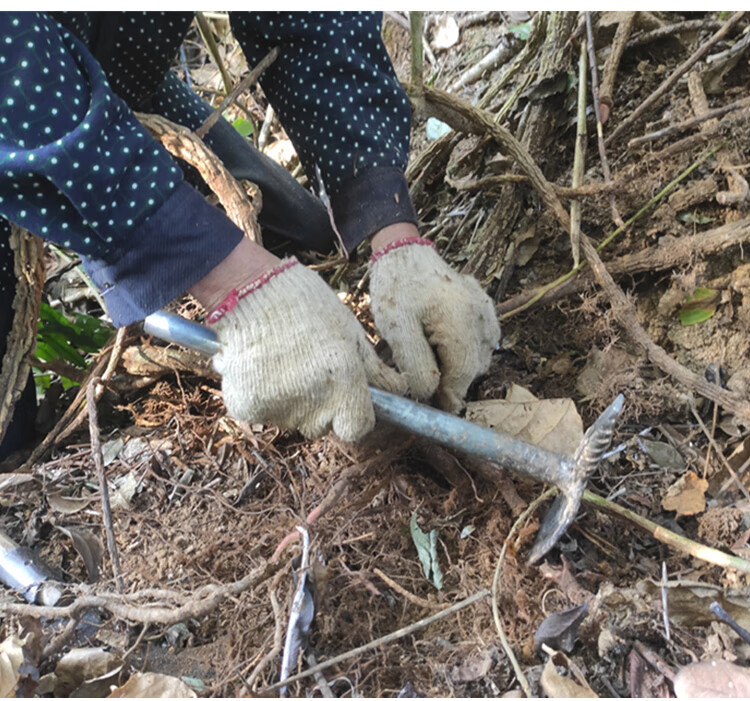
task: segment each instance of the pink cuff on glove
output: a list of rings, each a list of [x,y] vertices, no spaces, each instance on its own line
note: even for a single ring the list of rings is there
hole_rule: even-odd
[[[423,245],[432,247],[434,250],[435,246],[434,243],[422,237],[409,237],[397,240],[390,243],[378,251],[372,254],[370,262],[374,263],[388,253],[399,248],[409,245]]]
[[[233,289],[225,298],[217,308],[206,317],[206,323],[210,325],[217,322],[236,307],[240,299],[259,289],[275,277],[300,262],[292,257],[281,265],[271,270],[264,273],[259,277],[239,289]]]

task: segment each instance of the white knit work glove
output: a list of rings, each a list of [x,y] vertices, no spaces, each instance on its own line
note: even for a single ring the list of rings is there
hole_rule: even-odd
[[[391,347],[396,365],[405,376],[412,394],[417,399],[426,400],[436,392],[439,405],[445,410],[456,413],[464,406],[463,400],[472,381],[489,368],[492,352],[500,340],[500,329],[493,303],[473,277],[459,274],[443,261],[428,240],[414,237],[394,242],[372,256],[370,263],[370,283],[371,307],[376,327]]]
[[[217,333],[223,349],[214,356],[214,367],[222,376],[223,397],[229,413],[237,419],[255,423],[270,422],[280,427],[297,429],[309,438],[319,437],[331,429],[344,441],[356,441],[373,428],[375,419],[367,382],[384,390],[404,394],[406,387],[405,379],[380,361],[358,321],[322,278],[293,259],[285,259],[280,266],[230,296],[208,319]]]

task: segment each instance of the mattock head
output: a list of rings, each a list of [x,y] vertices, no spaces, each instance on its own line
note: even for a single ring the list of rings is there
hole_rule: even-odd
[[[564,483],[558,485],[560,492],[542,521],[528,560],[530,564],[535,564],[555,546],[561,536],[576,517],[588,479],[598,467],[604,454],[610,446],[616,423],[624,404],[624,396],[620,393],[616,398],[602,413],[587,431],[572,460],[571,469]]]

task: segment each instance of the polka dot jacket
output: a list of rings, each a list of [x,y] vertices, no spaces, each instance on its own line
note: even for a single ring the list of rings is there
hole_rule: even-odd
[[[231,251],[243,235],[225,216],[185,183],[175,161],[141,127],[130,110],[146,106],[194,129],[212,110],[173,76],[163,78],[192,18],[186,13],[119,13],[116,22],[97,22],[97,13],[70,13],[54,19],[46,13],[0,12],[0,215],[40,235],[79,252],[90,275],[103,292],[111,318],[119,325],[130,323],[159,308],[200,279]],[[263,87],[293,141],[310,177],[319,169],[347,250],[390,223],[416,220],[403,173],[408,156],[410,109],[381,41],[378,13],[232,13],[232,26],[250,65],[255,65],[275,45],[283,47],[280,57],[262,78]]]

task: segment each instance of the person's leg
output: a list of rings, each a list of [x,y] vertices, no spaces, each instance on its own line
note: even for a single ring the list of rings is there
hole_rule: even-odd
[[[9,245],[10,225],[6,219],[0,217],[0,364],[4,357],[14,318],[13,304],[15,296],[14,254]],[[36,409],[36,393],[33,375],[30,371],[28,380],[22,394],[16,401],[13,415],[0,446],[0,461],[6,459],[11,453],[28,445],[34,436]]]
[[[265,246],[272,249],[283,241],[288,241],[298,248],[307,248],[322,252],[332,251],[335,236],[331,228],[329,216],[321,202],[302,186],[281,166],[257,150],[224,119],[220,119],[208,133],[205,140],[235,178],[249,180],[260,188],[263,203],[259,218]],[[214,110],[174,74],[169,72],[151,100],[151,107],[154,112],[191,129],[196,130]]]

